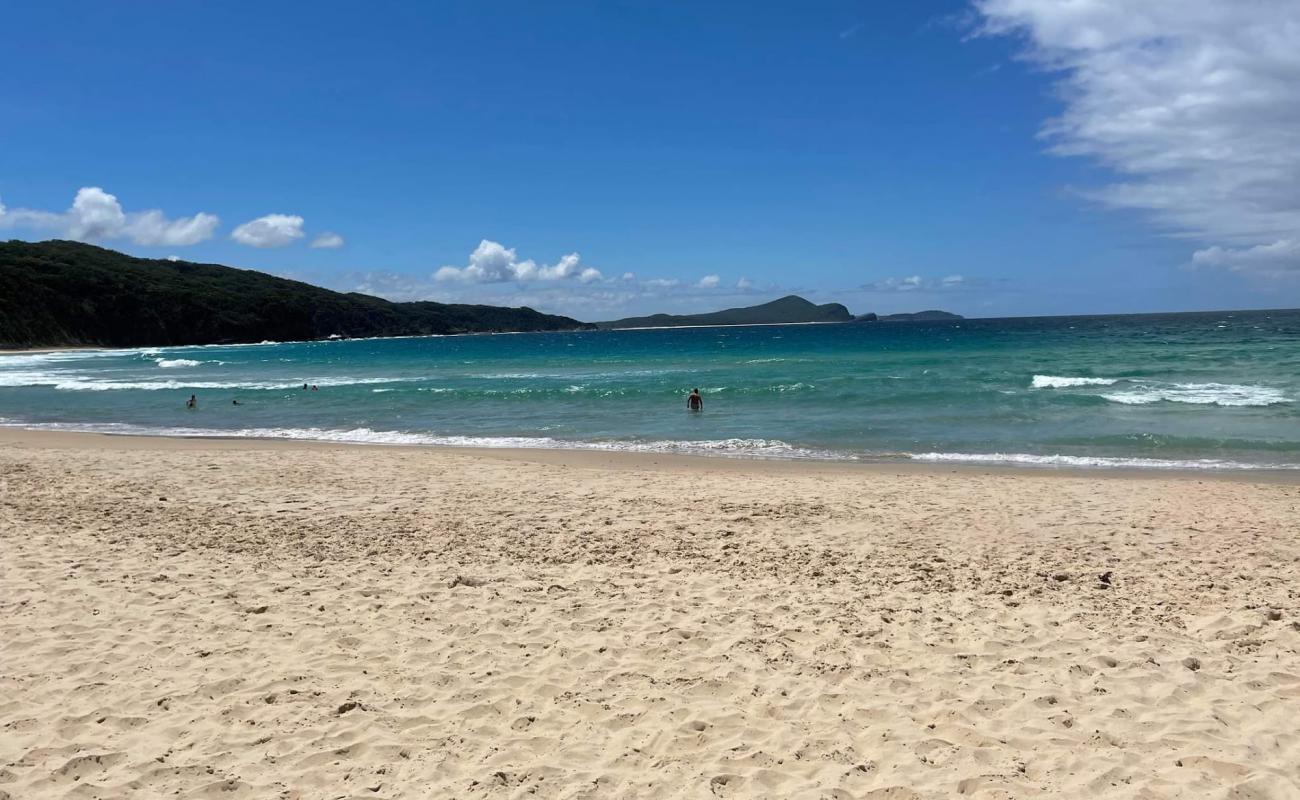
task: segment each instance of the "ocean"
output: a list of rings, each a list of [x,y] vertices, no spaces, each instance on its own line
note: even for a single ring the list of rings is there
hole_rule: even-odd
[[[190,436],[258,437],[455,446],[575,448],[777,458],[1222,469],[1300,469],[1300,310],[696,328],[432,337],[54,352],[0,356],[0,424],[47,429]],[[697,386],[705,398],[703,413],[688,413],[685,394]],[[191,393],[198,397],[198,409],[185,408]]]

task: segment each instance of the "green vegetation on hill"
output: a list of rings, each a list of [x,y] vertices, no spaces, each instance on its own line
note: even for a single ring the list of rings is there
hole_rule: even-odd
[[[790,295],[761,305],[728,309],[710,313],[687,315],[658,314],[644,317],[635,317],[596,323],[601,329],[691,326],[700,325],[733,325],[826,322],[847,322],[853,319],[846,307],[837,303],[816,305],[796,295]]]
[[[918,312],[882,315],[875,317],[876,321],[936,321],[959,320],[964,319],[961,315],[939,310],[926,310]]]
[[[532,309],[419,302],[397,303],[358,293],[342,293],[254,271],[209,264],[135,258],[107,249],[72,241],[22,242],[0,242],[0,345],[20,347],[89,345],[102,346],[154,346],[322,339],[334,335],[353,337],[583,329],[593,327],[570,318],[543,314]]]

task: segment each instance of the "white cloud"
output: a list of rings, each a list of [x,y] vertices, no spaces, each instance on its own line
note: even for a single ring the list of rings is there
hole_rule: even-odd
[[[1300,240],[1283,239],[1271,244],[1242,248],[1227,248],[1216,246],[1197,251],[1192,256],[1192,266],[1221,268],[1236,271],[1248,271],[1269,274],[1300,274]]]
[[[1012,34],[1027,37],[1029,57],[1058,75],[1064,106],[1061,116],[1044,124],[1043,134],[1057,155],[1090,157],[1119,175],[1118,181],[1086,194],[1112,207],[1142,210],[1169,231],[1214,245],[1201,252],[1199,263],[1246,270],[1276,268],[1275,254],[1300,238],[1300,8],[1296,0],[1252,0],[1246,3],[1205,0],[973,0],[985,34]]]
[[[499,243],[484,239],[469,257],[469,262],[465,267],[443,266],[434,273],[435,280],[444,282],[453,281],[476,283],[486,283],[577,280],[583,283],[590,283],[604,279],[602,273],[595,268],[582,266],[579,254],[575,252],[563,256],[554,265],[539,265],[531,259],[520,261],[515,249],[506,247]]]
[[[160,211],[152,210],[134,215],[129,215],[124,234],[138,244],[158,246],[185,246],[195,244],[212,238],[219,223],[219,218],[214,215],[201,213],[191,217],[168,221]]]
[[[269,214],[240,225],[234,229],[230,237],[237,242],[249,246],[262,248],[281,247],[292,243],[305,235],[303,230],[304,218],[296,215]]]
[[[923,284],[923,279],[918,275],[901,278],[891,277],[886,278],[864,285],[865,288],[881,291],[910,291],[922,288]]]
[[[662,289],[673,288],[679,285],[680,281],[674,278],[657,278],[644,281],[642,285],[649,287]]]
[[[331,232],[323,232],[315,237],[310,244],[310,248],[323,249],[336,249],[345,246],[345,240],[341,235]]]
[[[0,203],[0,228],[21,228],[50,231],[59,236],[80,241],[96,241],[127,239],[142,246],[188,246],[210,239],[219,224],[219,217],[203,212],[190,217],[169,219],[159,210],[125,212],[117,197],[98,187],[82,187],[76,194],[71,207],[62,213],[20,208],[7,209]]]
[[[117,198],[97,187],[84,187],[78,191],[68,215],[69,219],[68,233],[72,239],[89,240],[111,238],[126,226],[126,216]]]
[[[182,260],[178,255],[171,255],[167,256],[166,260],[173,262],[178,262]]]
[[[716,288],[720,282],[720,276],[714,274],[707,275],[700,279],[697,285],[698,287],[708,289]]]
[[[636,277],[635,273],[630,271],[625,273],[621,276],[621,280],[626,281],[635,281]]]
[[[736,288],[743,291],[750,289],[753,287],[752,281],[746,277],[741,277],[736,284]]]
[[[954,274],[939,278],[928,278],[918,275],[903,277],[888,277],[865,284],[859,288],[872,292],[948,292],[957,291],[972,287],[981,287],[989,284],[985,280],[968,278],[961,275]]]

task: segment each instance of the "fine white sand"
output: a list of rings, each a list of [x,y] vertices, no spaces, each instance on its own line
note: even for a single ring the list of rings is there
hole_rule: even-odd
[[[495,798],[1300,798],[1300,490],[1293,480],[821,466],[564,453],[510,453],[101,437],[0,431],[0,797]]]

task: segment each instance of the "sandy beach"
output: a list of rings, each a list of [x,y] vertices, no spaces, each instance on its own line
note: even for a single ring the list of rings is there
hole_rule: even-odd
[[[731,461],[596,453],[468,451],[38,433],[0,430],[1,532],[0,797],[561,798],[1300,798],[1300,486],[1293,476],[1053,472]]]

